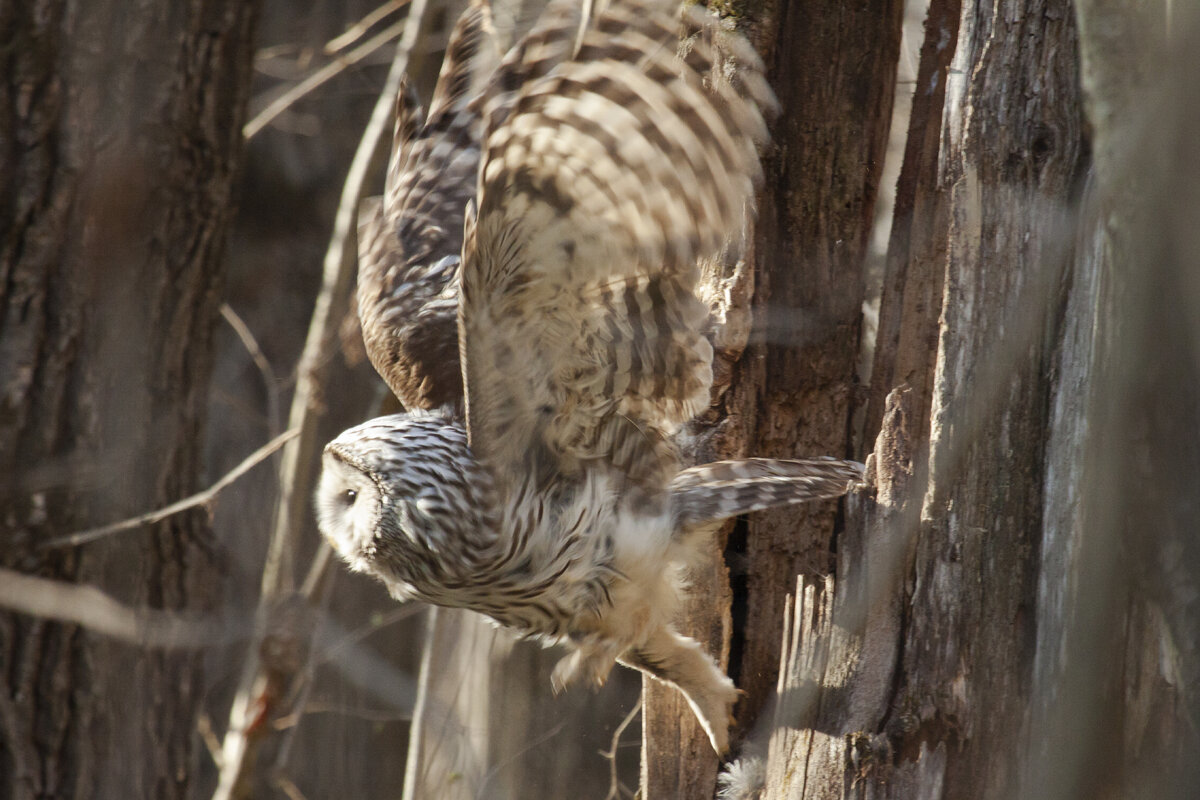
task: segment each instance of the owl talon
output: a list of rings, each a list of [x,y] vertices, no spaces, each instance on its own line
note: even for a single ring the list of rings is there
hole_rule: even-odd
[[[569,685],[580,679],[595,689],[601,688],[605,683],[615,661],[605,649],[581,648],[558,661],[551,674],[551,683],[556,695],[560,693]]]

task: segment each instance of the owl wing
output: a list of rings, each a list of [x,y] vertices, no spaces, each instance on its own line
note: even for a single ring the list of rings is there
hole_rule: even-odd
[[[384,196],[364,202],[359,219],[359,265],[358,306],[367,351],[372,364],[407,408],[430,408],[462,400],[457,331],[458,279],[465,209],[476,191],[482,129],[481,111],[468,104],[481,74],[496,62],[488,9],[476,2],[463,13],[452,32],[427,117],[406,81],[398,97],[395,133]]]
[[[471,447],[502,482],[526,474],[568,476],[602,464],[655,495],[677,470],[669,436],[708,403],[712,351],[703,334],[708,312],[694,294],[698,259],[716,255],[739,234],[760,170],[755,146],[767,137],[762,110],[774,102],[756,55],[742,37],[719,29],[719,22],[695,6],[680,13],[671,0],[613,0],[581,36],[566,3],[553,2],[548,16],[504,62],[490,89],[476,215],[468,214],[459,323]],[[735,83],[715,78],[716,38],[739,64]]]

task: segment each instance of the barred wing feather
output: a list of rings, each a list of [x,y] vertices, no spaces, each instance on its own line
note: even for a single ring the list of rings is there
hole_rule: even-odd
[[[678,469],[668,438],[708,402],[712,352],[703,335],[707,311],[694,295],[698,259],[714,256],[739,236],[760,170],[756,148],[767,136],[762,112],[774,102],[757,58],[740,37],[726,37],[739,64],[737,85],[715,77],[719,23],[698,7],[681,12],[662,0],[613,0],[581,37],[566,10],[556,13],[505,61],[491,87],[475,217],[469,215],[464,250],[460,327],[471,447],[503,481],[531,471],[562,476],[598,464],[611,467],[654,496]]]
[[[465,209],[476,192],[483,122],[479,111],[469,105],[496,59],[487,7],[476,2],[460,17],[451,36],[427,118],[406,81],[398,97],[396,126],[384,197],[366,201],[360,211],[358,304],[366,348],[373,365],[407,409],[428,408],[462,401],[457,329],[458,281]]]

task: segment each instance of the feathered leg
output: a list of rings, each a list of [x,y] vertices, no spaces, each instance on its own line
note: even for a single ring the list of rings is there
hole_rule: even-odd
[[[696,641],[678,633],[667,625],[657,629],[641,646],[626,651],[618,660],[627,666],[635,668],[675,687],[681,691],[706,732],[715,751],[722,756],[728,749],[732,709],[740,694],[733,683]]]

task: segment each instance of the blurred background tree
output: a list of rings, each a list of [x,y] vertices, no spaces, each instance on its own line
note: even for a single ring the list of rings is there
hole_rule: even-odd
[[[206,514],[195,510],[81,548],[54,546],[53,539],[164,505],[203,487],[210,378],[217,355],[214,331],[225,287],[226,246],[243,147],[241,124],[249,93],[258,6],[241,0],[87,2],[6,0],[0,4],[0,108],[0,514],[0,567],[72,586],[100,587],[124,607],[195,616],[227,614],[223,593],[225,567]],[[201,643],[190,632],[157,625],[161,617],[108,615],[105,621],[120,637],[7,609],[0,616],[0,797],[184,797],[193,795],[203,756],[195,724],[208,690]],[[6,607],[22,603],[46,610],[55,597],[5,574]],[[87,595],[67,610],[75,616],[107,609]],[[142,647],[146,638],[192,641],[188,647]]]

